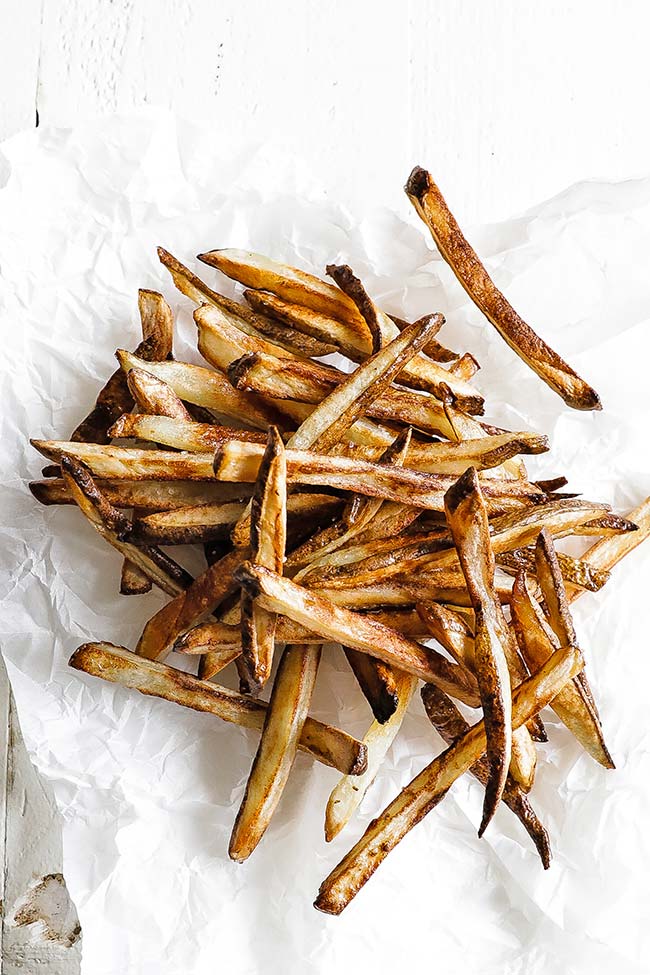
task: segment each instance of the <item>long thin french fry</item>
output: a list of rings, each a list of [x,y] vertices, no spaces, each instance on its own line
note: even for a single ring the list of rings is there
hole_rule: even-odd
[[[144,481],[132,481],[95,478],[97,486],[110,504],[118,508],[137,508],[141,511],[179,511],[184,508],[200,505],[216,505],[251,496],[253,485],[221,482],[169,481],[148,480]],[[52,478],[30,482],[29,487],[32,494],[43,505],[63,504],[68,505],[75,503],[62,478]]]
[[[627,518],[637,526],[637,530],[629,533],[602,538],[587,550],[581,557],[590,567],[596,570],[610,571],[628,554],[650,536],[650,497],[628,513]],[[574,601],[584,590],[569,586],[569,602]]]
[[[106,643],[87,643],[78,648],[70,658],[69,665],[76,670],[137,690],[146,695],[155,696],[192,709],[213,714],[226,721],[257,730],[262,730],[268,706],[265,702],[248,697],[154,661],[143,659],[125,648]],[[299,747],[322,763],[335,768],[345,774],[362,774],[367,764],[366,748],[363,744],[343,731],[308,717],[303,727]]]
[[[268,826],[287,782],[308,714],[322,648],[317,645],[295,645],[284,649],[277,672],[258,749],[248,780],[244,796],[234,824],[229,846],[229,856],[238,862],[246,860],[257,846]]]
[[[327,913],[339,914],[350,902],[400,840],[440,801],[456,779],[466,771],[479,759],[486,749],[485,722],[480,721],[464,736],[435,759],[409,784],[369,826],[361,839],[322,883],[314,907]],[[561,689],[583,666],[581,654],[576,648],[564,648],[557,651],[543,668],[517,688],[513,694],[512,711],[513,727],[519,727],[551,701]]]
[[[370,727],[363,740],[367,750],[368,762],[366,771],[360,776],[344,776],[335,787],[329,797],[325,816],[325,841],[330,842],[345,826],[353,816],[373,782],[402,724],[410,702],[417,687],[418,680],[409,674],[399,673],[395,676],[398,701],[397,706],[388,720],[382,723],[375,720]]]
[[[491,279],[474,251],[463,235],[431,175],[420,167],[415,167],[410,175],[405,188],[407,195],[418,213],[429,229],[442,256],[449,265],[468,295],[514,351],[553,389],[572,407],[582,410],[602,409],[597,393],[568,366],[526,323],[517,313]]]

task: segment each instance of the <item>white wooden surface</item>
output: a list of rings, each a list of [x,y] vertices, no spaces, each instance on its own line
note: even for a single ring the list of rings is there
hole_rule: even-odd
[[[390,202],[414,162],[430,167],[465,224],[505,218],[576,181],[592,177],[626,178],[650,168],[650,128],[645,120],[650,81],[647,41],[650,11],[646,0],[447,0],[279,0],[48,0],[0,1],[0,138],[35,124],[37,111],[41,124],[68,126],[89,116],[150,104],[164,105],[216,127],[225,140],[274,140],[307,158],[333,191],[342,183],[349,194],[375,192]]]

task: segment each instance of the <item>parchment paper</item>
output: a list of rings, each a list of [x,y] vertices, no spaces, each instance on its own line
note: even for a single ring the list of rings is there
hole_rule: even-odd
[[[179,315],[178,355],[196,358],[188,302],[176,294],[154,251],[160,243],[195,268],[194,254],[222,246],[249,247],[322,274],[326,262],[350,261],[385,309],[409,317],[440,309],[448,318],[441,341],[477,356],[490,419],[509,427],[541,430],[551,437],[552,451],[529,465],[539,475],[568,474],[571,488],[626,510],[650,493],[648,434],[650,180],[580,184],[508,223],[470,230],[470,237],[516,308],[601,392],[602,414],[573,413],[521,363],[471,305],[440,259],[398,185],[379,207],[360,200],[351,212],[337,205],[337,186],[321,187],[280,150],[232,148],[225,134],[146,112],[65,131],[29,132],[4,143],[0,160],[0,306],[2,327],[0,575],[3,641],[25,736],[39,770],[50,779],[65,820],[65,874],[83,924],[85,975],[149,975],[385,973],[426,968],[454,974],[549,975],[650,972],[650,772],[647,691],[650,672],[647,619],[650,548],[631,555],[600,594],[584,596],[576,606],[577,624],[617,770],[608,774],[589,759],[549,715],[550,744],[541,747],[533,801],[553,840],[554,862],[545,874],[522,829],[507,810],[501,810],[483,840],[476,838],[482,792],[468,777],[398,848],[340,918],[328,918],[311,907],[318,885],[381,808],[441,747],[417,700],[358,818],[328,847],[323,838],[323,811],[337,773],[299,757],[278,813],[260,847],[244,867],[228,861],[226,844],[258,739],[249,732],[68,670],[66,660],[80,642],[104,639],[133,648],[144,621],[163,603],[161,594],[125,598],[118,595],[120,559],[71,508],[41,508],[26,489],[43,462],[28,444],[29,435],[66,439],[115,365],[114,349],[138,343],[137,287],[162,289]],[[314,713],[361,735],[371,718],[340,653],[330,648],[319,676]],[[210,283],[217,273],[198,266]]]

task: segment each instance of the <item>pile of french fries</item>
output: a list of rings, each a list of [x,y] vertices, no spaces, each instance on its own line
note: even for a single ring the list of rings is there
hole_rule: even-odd
[[[463,772],[471,772],[485,787],[480,836],[502,801],[519,818],[547,868],[551,857],[549,838],[529,799],[537,764],[536,742],[548,740],[541,711],[548,705],[596,763],[613,767],[568,606],[577,596],[604,586],[614,565],[650,533],[650,499],[623,518],[606,505],[562,492],[566,478],[530,482],[521,455],[545,452],[548,440],[538,433],[500,430],[483,421],[484,401],[473,380],[479,365],[470,353],[456,354],[437,341],[444,319],[438,312],[409,324],[381,312],[349,266],[327,267],[332,283],[249,252],[215,249],[199,259],[244,287],[242,303],[214,290],[162,248],[158,255],[176,287],[192,301],[203,367],[173,359],[173,312],[160,293],[139,292],[143,340],[134,352],[117,350],[119,367],[100,392],[93,410],[66,441],[31,441],[50,464],[30,489],[43,504],[76,504],[100,535],[123,556],[120,591],[127,596],[148,591],[155,583],[170,599],[144,626],[135,651],[105,643],[85,643],[71,656],[71,667],[258,731],[259,745],[232,831],[228,854],[240,863],[250,856],[270,823],[299,749],[342,774],[325,809],[325,835],[331,841],[350,821],[379,771],[420,682],[423,707],[446,745],[377,817],[321,886],[314,906],[327,913],[340,914],[402,837],[435,806]],[[416,168],[405,190],[461,284],[512,349],[573,408],[600,409],[599,397],[517,314],[496,287],[464,237],[429,174]],[[369,705],[373,720],[363,741],[309,716],[323,645],[339,644]],[[207,568],[194,578],[168,553],[171,545],[201,544]],[[598,536],[580,559],[555,549],[565,536]],[[198,658],[197,677],[162,662],[172,650]],[[238,669],[240,694],[221,685],[218,678],[230,664]],[[323,362],[333,352],[350,360],[350,373]],[[270,685],[268,703],[259,694]]]

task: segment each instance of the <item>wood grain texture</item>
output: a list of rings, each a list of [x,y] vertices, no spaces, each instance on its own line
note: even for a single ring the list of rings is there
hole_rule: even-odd
[[[278,5],[259,0],[194,0],[78,0],[44,5],[41,22],[41,0],[24,0],[5,20],[0,37],[0,138],[34,124],[38,108],[41,124],[67,126],[110,111],[124,112],[149,104],[173,109],[183,116],[204,119],[235,145],[273,142],[305,159],[325,186],[345,189],[346,202],[373,197],[394,208],[401,205],[401,186],[414,163],[430,168],[462,224],[504,218],[578,180],[591,177],[623,178],[645,171],[650,153],[650,129],[643,123],[650,68],[645,48],[650,12],[644,0],[629,0],[613,9],[608,0],[551,0],[543,5],[505,0],[410,1],[406,4],[332,0],[326,5],[293,0]]]
[[[78,975],[80,970],[81,942],[77,913],[68,893],[61,873],[62,863],[61,821],[53,801],[30,761],[22,737],[5,665],[0,654],[0,896],[0,975]]]

